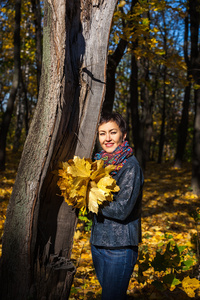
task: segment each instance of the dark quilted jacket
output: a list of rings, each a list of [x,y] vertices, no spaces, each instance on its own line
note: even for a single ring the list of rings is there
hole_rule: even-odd
[[[132,246],[136,246],[141,240],[141,212],[142,196],[143,176],[142,171],[137,160],[134,156],[130,156],[125,164],[114,177],[121,190],[114,195],[114,200],[104,207],[102,209],[98,214],[94,216],[90,242],[94,245],[110,248]]]

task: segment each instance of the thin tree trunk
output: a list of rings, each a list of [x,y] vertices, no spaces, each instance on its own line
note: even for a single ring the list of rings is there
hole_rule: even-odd
[[[42,35],[41,16],[41,11],[40,0],[31,0],[33,13],[34,13],[35,31],[36,50],[36,57],[37,75],[37,90],[39,94],[39,88],[41,75],[42,61]]]
[[[195,91],[195,115],[194,128],[193,147],[193,151],[192,170],[192,188],[194,193],[198,195],[200,195],[200,150],[200,89],[199,89]],[[200,79],[198,84],[200,85]]]
[[[113,108],[114,101],[115,95],[115,79],[116,69],[119,63],[123,56],[128,43],[128,41],[121,39],[114,53],[113,54],[108,56],[107,75],[107,79],[106,92],[105,99],[103,105],[102,111],[105,112],[111,112]]]
[[[151,106],[150,108],[147,112],[147,114],[145,122],[146,131],[145,134],[144,148],[145,162],[149,161],[150,159],[150,152],[152,140],[153,130],[153,128],[152,123],[153,125],[152,113]]]
[[[190,79],[188,75],[188,85],[185,89],[185,93],[184,97],[182,114],[181,119],[178,130],[178,133],[177,146],[175,158],[174,167],[179,168],[181,168],[183,160],[187,138],[188,123],[189,113],[190,96],[191,86]]]
[[[26,87],[24,83],[24,80],[22,80],[22,82],[24,93],[24,101],[25,113],[24,117],[25,129],[26,136],[28,135],[29,125],[29,101],[27,95],[27,91]]]
[[[25,108],[24,105],[22,96],[21,98],[20,96],[17,102],[17,106],[16,113],[17,119],[15,133],[13,145],[13,153],[15,153],[19,150],[20,144],[20,139],[23,125],[24,113]]]
[[[132,127],[132,131],[134,144],[135,150],[135,155],[137,152],[137,150],[139,142],[139,121],[138,102],[138,68],[135,56],[132,52],[131,57],[131,68],[130,87],[130,103],[131,113]]]
[[[153,103],[156,103],[157,92],[158,88],[158,79],[160,72],[160,65],[159,67],[154,74],[155,76],[153,80],[154,84],[153,82],[152,87],[153,91],[152,89],[151,100],[151,109],[152,111]],[[152,144],[151,142],[150,155],[150,160],[154,161],[155,159],[155,152],[157,141],[155,134],[154,137]],[[152,126],[152,136],[153,134],[153,124]]]
[[[165,53],[163,57],[164,59],[163,78],[163,100],[162,117],[162,121],[160,135],[159,144],[158,163],[161,163],[162,161],[163,150],[165,141],[165,130],[166,112],[166,84],[167,68],[165,64],[165,63],[167,56],[167,33],[166,31],[165,16],[163,11],[164,29],[164,42],[163,40],[164,45],[164,49]]]
[[[22,73],[20,69],[20,88],[18,89],[19,93],[19,98],[18,100],[16,113],[17,117],[17,121],[16,125],[15,134],[13,145],[13,151],[14,153],[18,151],[20,146],[20,140],[23,126],[24,118],[25,120],[25,128],[27,133],[26,117],[27,115],[26,109],[27,111],[27,103],[28,103],[26,86],[25,86]]]
[[[192,74],[196,85],[199,86],[195,90],[194,96],[195,100],[195,112],[194,125],[193,148],[192,173],[192,186],[194,194],[200,195],[200,87],[199,89],[200,83],[200,57],[199,40],[199,36],[200,14],[199,9],[200,5],[199,0],[189,0],[189,8],[191,28],[191,62]]]
[[[186,145],[187,135],[188,126],[189,112],[190,97],[191,89],[191,81],[190,74],[191,76],[191,71],[190,69],[191,65],[188,54],[188,33],[189,27],[188,20],[188,16],[186,16],[185,19],[185,25],[184,46],[184,54],[185,60],[187,67],[187,78],[188,84],[185,89],[185,93],[184,97],[182,114],[181,119],[178,130],[178,133],[177,146],[175,158],[174,167],[181,168]]]
[[[5,170],[6,154],[6,145],[7,135],[14,107],[14,104],[19,84],[20,76],[20,31],[21,9],[21,0],[16,0],[15,5],[15,18],[14,39],[14,69],[12,87],[10,92],[10,96],[8,100],[7,107],[5,112],[3,115],[0,131],[0,170]]]
[[[113,54],[108,56],[107,75],[106,73],[107,79],[106,92],[102,110],[104,112],[110,112],[112,111],[115,97],[115,78],[117,66],[118,66],[123,56],[128,44],[128,40],[122,39],[121,38],[114,53]],[[133,8],[138,1],[139,0],[132,0],[130,10],[132,11]],[[129,23],[125,24],[125,22],[121,22],[123,23],[123,29],[125,29],[127,25],[128,26],[133,24]]]
[[[143,147],[144,141],[144,129],[140,121],[138,107],[138,67],[136,59],[134,53],[132,53],[131,58],[131,69],[130,90],[130,106],[131,110],[132,130],[133,139],[134,143],[135,155],[143,169],[145,168],[145,164]]]
[[[65,161],[76,155],[83,157],[90,157],[95,143],[98,120],[105,93],[105,81],[108,37],[116,0],[104,1],[85,1],[45,0],[44,29],[44,54],[39,99],[22,155],[17,176],[8,208],[3,241],[0,274],[0,298],[6,300],[31,299],[68,299],[69,293],[75,270],[70,258],[77,218],[76,210],[66,204],[59,195],[57,184],[58,177],[52,171],[58,170],[59,161]]]
[[[150,101],[149,90],[149,62],[147,58],[144,58],[143,61],[144,75],[141,76],[145,79],[145,83],[141,86],[141,96],[143,104],[142,115],[141,119],[144,129],[144,143],[143,150],[144,162],[149,161],[150,159],[150,154],[151,142],[153,131],[153,127],[152,108],[152,102]]]
[[[163,162],[162,161],[163,150],[165,141],[165,129],[166,113],[166,86],[165,82],[166,74],[166,69],[164,66],[164,76],[163,96],[163,101],[162,116],[162,120],[160,134],[159,145],[158,162],[159,163]]]

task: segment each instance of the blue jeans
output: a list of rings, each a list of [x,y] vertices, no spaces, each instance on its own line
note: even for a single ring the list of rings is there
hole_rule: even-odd
[[[102,289],[102,300],[125,300],[130,278],[137,260],[138,254],[138,247],[136,246],[132,248],[114,249],[107,249],[91,245],[92,256],[95,269],[97,277],[101,285]]]

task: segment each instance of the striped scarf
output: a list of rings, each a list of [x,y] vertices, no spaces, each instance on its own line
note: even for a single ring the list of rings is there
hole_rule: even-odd
[[[94,159],[95,160],[97,160],[102,159],[104,162],[104,166],[111,165],[109,164],[116,165],[115,170],[114,169],[111,173],[111,175],[115,175],[123,166],[126,162],[128,157],[132,156],[133,154],[133,150],[129,145],[127,141],[125,141],[115,149],[112,153],[108,153],[104,150],[103,150],[100,152],[95,154]]]

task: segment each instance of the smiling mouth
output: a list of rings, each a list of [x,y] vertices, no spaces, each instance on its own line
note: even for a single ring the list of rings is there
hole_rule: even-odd
[[[113,143],[106,143],[106,145],[105,143],[106,147],[111,147],[115,144]]]

